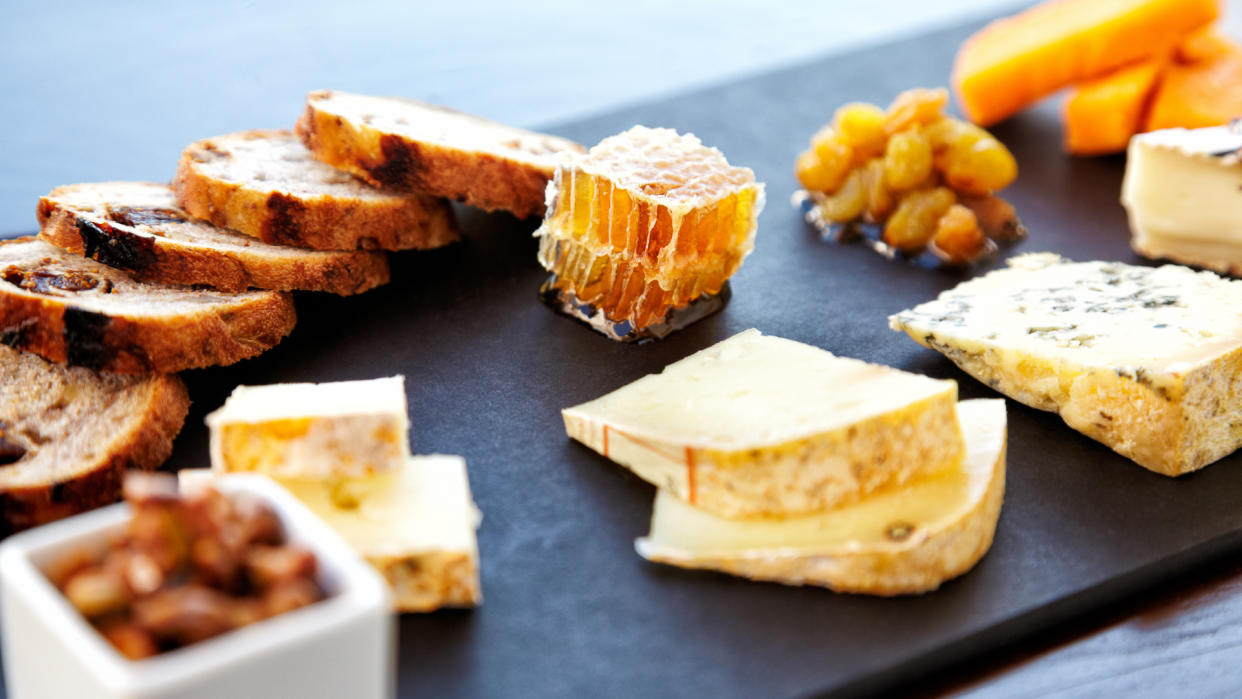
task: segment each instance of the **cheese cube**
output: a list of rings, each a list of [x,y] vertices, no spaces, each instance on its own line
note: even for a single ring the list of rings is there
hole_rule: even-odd
[[[562,411],[568,435],[654,484],[703,509],[728,517],[820,511],[855,500],[881,487],[904,483],[914,477],[959,462],[964,449],[955,411],[957,384],[836,356],[815,347],[760,333],[752,328],[600,398]]]
[[[482,517],[472,500],[464,460],[456,455],[413,456],[399,469],[351,479],[281,478],[275,479],[341,535],[351,547],[386,578],[392,589],[395,610],[402,612],[424,612],[443,607],[472,607],[482,602],[476,532]],[[184,486],[202,480],[209,470],[179,472]]]
[[[1242,148],[1242,131],[1232,125],[1190,130],[1179,128],[1162,130],[1136,136],[1130,140],[1121,200],[1128,213],[1134,251],[1151,258],[1164,258],[1232,274],[1242,273],[1242,163],[1237,152]]]
[[[650,534],[635,543],[639,554],[650,560],[686,568],[710,569],[750,578],[794,585],[819,585],[843,592],[886,595],[926,592],[972,568],[990,547],[1003,500],[1005,477],[1006,416],[1003,400],[971,400],[958,403],[958,415],[965,438],[966,456],[963,462],[896,488],[886,489],[850,505],[826,512],[787,518],[726,519],[690,505],[663,489],[657,493]]]
[[[409,424],[403,376],[376,379],[315,384],[303,383],[237,387],[220,409],[207,416],[206,422],[211,431],[210,448],[212,467],[218,471],[257,471],[280,477],[350,477],[402,468],[409,454],[408,437]]]
[[[1009,267],[963,283],[932,301],[890,317],[891,326],[929,348],[940,351],[968,373],[998,391],[1032,407],[1059,413],[1068,425],[1158,473],[1174,475],[1194,471],[1242,446],[1242,355],[1242,283],[1179,266],[1139,267],[1113,262],[1071,263],[1052,254],[1012,257]]]

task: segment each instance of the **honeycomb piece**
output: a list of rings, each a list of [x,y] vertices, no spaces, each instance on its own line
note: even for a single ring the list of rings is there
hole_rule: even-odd
[[[602,141],[587,153],[563,161],[548,189],[548,212],[537,234],[541,239],[539,260],[553,275],[551,285],[594,307],[613,323],[629,323],[639,329],[664,321],[671,310],[686,307],[701,295],[718,293],[752,248],[758,215],[763,205],[763,184],[756,183],[751,169],[730,166],[718,150],[705,147],[694,135],[679,135],[674,130],[637,127]]]

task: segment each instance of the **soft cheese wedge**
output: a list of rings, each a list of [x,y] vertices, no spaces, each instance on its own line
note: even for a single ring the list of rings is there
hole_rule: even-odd
[[[871,492],[960,462],[964,448],[955,410],[957,384],[833,355],[825,350],[750,329],[602,397],[562,411],[568,435],[679,498],[720,516],[785,515],[823,510],[855,500]]]
[[[452,455],[411,456],[400,469],[352,479],[280,478],[276,479],[342,536],[361,555],[386,578],[392,589],[395,610],[402,612],[424,612],[443,607],[468,607],[482,602],[476,532],[482,516],[472,501],[464,459]],[[211,476],[212,471],[201,469],[180,472],[183,484]]]
[[[205,418],[211,431],[210,448],[212,467],[218,471],[257,471],[280,477],[350,477],[403,468],[409,454],[408,439],[409,424],[403,376],[316,384],[300,383],[237,387],[222,407]]]
[[[1242,442],[1242,397],[1237,388],[1242,380],[1242,283],[1179,266],[1139,267],[1113,262],[1072,263],[1050,253],[1012,257],[1009,269],[995,271],[942,293],[937,299],[890,317],[890,325],[927,347],[942,352],[966,372],[1000,392],[1034,408],[1058,412],[1069,426],[1103,443],[1147,469],[1170,476],[1196,470],[1234,451]]]
[[[1242,274],[1242,163],[1237,152],[1242,148],[1242,131],[1232,125],[1190,130],[1178,128],[1162,130],[1136,136],[1130,141],[1121,200],[1128,213],[1134,250],[1147,257],[1167,259],[1231,274]]]
[[[757,580],[773,581],[791,585],[819,585],[843,592],[883,595],[913,594],[928,591],[972,568],[989,549],[1001,509],[1005,480],[1006,414],[1002,399],[962,401],[957,407],[966,446],[965,460],[897,488],[886,489],[850,505],[826,512],[787,518],[725,519],[695,507],[663,490],[657,493],[650,535],[635,542],[638,552],[647,559],[680,567],[715,570]]]

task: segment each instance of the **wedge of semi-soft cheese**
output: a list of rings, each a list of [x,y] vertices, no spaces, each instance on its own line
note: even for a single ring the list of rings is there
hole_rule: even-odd
[[[1059,413],[1069,426],[1101,442],[1144,467],[1166,475],[1177,475],[1201,468],[1242,446],[1242,398],[1236,388],[1242,380],[1242,283],[1179,266],[1139,267],[1113,262],[1071,262],[1051,254],[1029,254],[1010,259],[1009,267],[963,283],[932,301],[890,317],[891,326],[929,348],[940,351],[968,373],[998,391],[1032,407]]]
[[[1189,130],[1180,128],[1161,130],[1135,136],[1130,140],[1121,200],[1128,213],[1134,250],[1147,257],[1162,258],[1233,274],[1242,273],[1242,160],[1238,157],[1242,146],[1242,128],[1232,125]]]
[[[883,487],[897,485],[960,462],[964,449],[956,412],[957,384],[837,356],[812,346],[762,334],[752,328],[600,398],[562,411],[568,435],[685,501],[724,517],[807,513],[842,505]]]
[[[348,479],[275,478],[335,530],[390,583],[395,609],[402,612],[424,612],[439,608],[472,606],[482,603],[476,530],[482,518],[472,499],[464,460],[456,456],[435,455],[410,457],[399,469]],[[181,471],[182,482],[211,477],[212,472],[206,469]]]
[[[210,448],[212,467],[218,471],[260,471],[276,477],[350,477],[403,468],[409,454],[409,423],[403,376],[367,380],[323,383],[295,383],[237,387],[222,406],[205,419],[211,431]]]
[[[664,489],[657,493],[650,534],[635,543],[639,554],[650,560],[686,568],[710,569],[754,579],[794,585],[819,585],[843,592],[883,595],[909,594],[929,591],[972,568],[990,548],[1002,504],[1005,480],[1006,414],[1002,399],[962,401],[956,409],[965,438],[966,454],[962,461],[898,487],[885,489],[849,505],[825,512],[793,517],[734,519],[723,518],[686,503]]]

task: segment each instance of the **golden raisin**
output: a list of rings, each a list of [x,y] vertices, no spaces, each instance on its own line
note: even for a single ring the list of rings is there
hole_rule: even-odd
[[[820,190],[829,193],[836,190],[854,163],[854,150],[850,145],[839,138],[833,130],[825,128],[812,139],[812,149],[824,170],[832,182],[831,186]]]
[[[945,162],[943,173],[947,184],[955,189],[967,194],[984,195],[1008,186],[1017,177],[1017,165],[1015,159],[1005,146],[993,138],[987,137],[976,141],[968,147],[950,147]]]
[[[924,131],[935,153],[939,153],[949,148],[966,148],[971,146],[979,140],[992,137],[987,131],[971,123],[951,117],[945,117],[928,125]]]
[[[823,217],[829,221],[836,222],[847,222],[858,218],[863,212],[867,204],[868,196],[864,185],[862,169],[854,169],[847,176],[836,192],[823,199],[818,206]]]
[[[866,103],[856,102],[847,104],[837,109],[834,116],[834,126],[840,140],[855,150],[855,162],[883,153],[886,137],[884,128],[885,114],[879,107]]]
[[[945,186],[911,191],[903,197],[886,223],[883,235],[883,239],[885,243],[904,252],[913,252],[925,246],[935,234],[940,217],[955,204],[955,194]]]
[[[907,131],[895,134],[889,139],[884,156],[884,181],[891,190],[901,191],[912,189],[925,183],[932,174],[933,156],[930,144],[926,137],[917,131]]]
[[[931,89],[915,88],[900,93],[889,106],[886,112],[885,130],[890,136],[916,126],[932,123],[942,117],[942,110],[948,100],[948,92],[942,88]]]
[[[877,157],[868,161],[862,169],[864,186],[866,197],[865,217],[870,221],[877,222],[883,221],[891,212],[895,204],[894,196],[887,186],[885,180],[885,159]]]
[[[954,204],[938,220],[933,244],[955,262],[966,262],[976,258],[984,249],[986,239],[981,230],[975,215],[969,208],[960,204]]]
[[[825,191],[830,190],[833,182],[826,176],[827,172],[813,151],[806,151],[799,155],[795,164],[795,175],[803,187],[811,191]]]
[[[995,195],[961,197],[959,202],[972,210],[984,235],[991,239],[1005,241],[1021,238],[1024,234],[1024,230],[1011,203]]]

